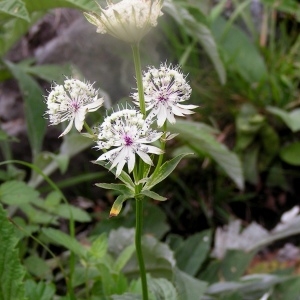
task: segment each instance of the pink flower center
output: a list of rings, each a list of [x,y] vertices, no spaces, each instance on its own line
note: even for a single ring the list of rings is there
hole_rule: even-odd
[[[125,145],[127,146],[131,146],[133,143],[133,142],[132,138],[127,135],[124,136]]]
[[[158,100],[160,102],[166,102],[168,100],[166,96],[164,95],[159,95]]]
[[[72,109],[73,107],[74,112],[78,112],[77,111],[80,107],[80,103],[78,101],[74,100],[71,102]]]

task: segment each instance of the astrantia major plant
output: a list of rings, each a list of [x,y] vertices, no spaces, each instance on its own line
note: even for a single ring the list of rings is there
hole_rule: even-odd
[[[143,74],[141,68],[139,46],[141,40],[151,27],[156,26],[158,17],[162,14],[161,10],[162,0],[123,0],[114,4],[109,1],[107,9],[100,8],[101,13],[90,12],[84,14],[89,22],[97,26],[97,31],[101,33],[108,33],[130,44],[132,48],[137,84],[137,92],[132,94],[133,101],[137,109],[132,109],[130,104],[106,117],[102,124],[95,127],[94,135],[89,133],[93,132],[85,121],[86,113],[97,110],[103,103],[103,99],[98,97],[98,93],[91,85],[83,83],[77,80],[67,79],[63,85],[55,85],[47,98],[47,113],[51,124],[54,125],[69,120],[69,124],[61,136],[69,132],[74,122],[76,129],[80,132],[84,126],[89,132],[85,136],[93,138],[96,145],[93,147],[103,152],[95,162],[112,172],[122,183],[96,183],[98,187],[113,190],[120,194],[115,201],[110,212],[110,216],[118,216],[125,200],[136,199],[136,225],[135,240],[136,252],[140,270],[143,300],[148,300],[148,290],[146,272],[141,242],[143,215],[143,203],[148,198],[160,201],[167,200],[152,190],[156,185],[170,175],[180,161],[187,154],[182,154],[164,163],[165,142],[175,136],[167,133],[167,124],[176,122],[175,116],[183,116],[193,113],[194,105],[187,105],[181,104],[188,100],[191,94],[191,88],[179,67],[174,67],[161,64],[160,68],[150,67]]]

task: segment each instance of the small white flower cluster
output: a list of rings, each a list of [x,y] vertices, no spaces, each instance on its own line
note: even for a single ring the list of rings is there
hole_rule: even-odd
[[[92,84],[82,82],[76,79],[66,79],[63,85],[54,85],[46,100],[47,108],[46,115],[49,115],[50,125],[56,125],[65,121],[70,121],[64,132],[60,136],[67,134],[71,129],[74,122],[76,129],[80,132],[82,129],[84,122],[86,113],[89,112],[95,111],[100,108],[103,103],[103,98],[98,98],[98,91],[94,89]]]
[[[100,161],[107,160],[111,162],[111,169],[117,166],[116,177],[120,175],[125,164],[127,163],[129,174],[133,170],[135,163],[135,154],[139,155],[144,162],[152,166],[152,161],[150,157],[147,153],[162,154],[162,150],[149,144],[159,139],[163,133],[150,129],[151,121],[148,117],[145,121],[141,113],[132,109],[125,109],[114,113],[110,116],[106,117],[103,123],[98,129],[98,140],[96,148],[101,149],[108,149],[112,147],[117,147],[103,154],[96,160]]]
[[[167,119],[172,124],[176,123],[174,115],[181,116],[194,113],[190,110],[198,107],[194,105],[183,105],[181,103],[189,99],[192,90],[185,77],[178,67],[167,66],[166,64],[161,64],[160,68],[149,67],[147,71],[143,73],[143,84],[144,88],[146,111],[151,110],[149,116],[152,118],[157,116],[157,125],[161,128]],[[134,93],[132,96],[136,104],[139,105],[138,93]]]
[[[162,15],[161,9],[162,5],[162,0],[123,0],[115,4],[109,2],[106,10],[101,8],[101,14],[99,15],[95,13],[84,13],[84,14],[88,21],[97,27],[97,32],[104,34],[104,33],[108,33],[113,36],[126,42],[133,44],[138,43],[148,32],[151,28],[157,25],[157,18]]]

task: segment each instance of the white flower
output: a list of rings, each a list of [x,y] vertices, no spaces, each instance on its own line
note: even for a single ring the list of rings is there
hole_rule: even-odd
[[[157,25],[157,18],[162,15],[161,9],[162,5],[162,0],[123,0],[114,4],[109,1],[107,9],[102,9],[100,6],[101,13],[97,14],[93,12],[84,14],[87,20],[94,25],[97,26],[97,32],[104,34],[107,33],[117,38],[129,43],[134,44],[138,43],[148,32],[151,28]]]
[[[144,162],[152,166],[152,161],[150,157],[147,153],[162,154],[162,150],[149,144],[159,139],[163,133],[155,131],[150,128],[151,120],[149,119],[144,120],[142,114],[132,109],[125,109],[121,111],[115,112],[110,116],[106,117],[99,129],[98,141],[96,148],[103,149],[108,149],[112,147],[117,147],[106,152],[99,157],[96,161],[102,161],[107,160],[111,162],[110,170],[117,166],[116,177],[119,176],[125,164],[127,163],[129,174],[134,169],[135,161],[135,154],[139,155]]]
[[[143,81],[144,91],[146,110],[151,110],[149,117],[157,116],[157,126],[162,127],[166,120],[173,124],[176,122],[174,115],[179,116],[183,116],[186,114],[190,114],[195,113],[190,110],[198,107],[194,105],[183,105],[182,103],[190,98],[191,88],[187,82],[185,77],[181,72],[178,67],[173,68],[169,67],[165,64],[161,64],[160,68],[149,67],[147,71],[143,73]],[[133,94],[134,101],[138,106],[139,104],[138,92]]]
[[[80,132],[82,129],[84,122],[86,113],[89,112],[96,111],[103,103],[103,98],[98,98],[98,91],[93,88],[92,84],[85,83],[75,79],[66,79],[63,85],[55,85],[46,99],[47,108],[46,115],[49,115],[50,125],[56,125],[65,121],[70,121],[64,132],[59,137],[67,134],[71,129],[74,122],[76,129]]]

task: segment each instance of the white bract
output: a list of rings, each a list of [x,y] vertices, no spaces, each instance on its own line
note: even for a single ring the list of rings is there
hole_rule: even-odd
[[[135,161],[135,153],[147,164],[152,165],[152,161],[150,157],[147,153],[158,154],[163,154],[162,150],[154,146],[148,145],[151,143],[159,139],[163,133],[150,129],[151,120],[149,119],[144,120],[141,113],[132,109],[125,109],[114,113],[110,116],[106,117],[103,123],[98,129],[99,133],[98,136],[98,140],[96,148],[101,149],[108,149],[112,147],[117,147],[106,152],[99,157],[96,161],[103,161],[108,160],[111,164],[110,170],[117,166],[116,173],[117,178],[120,174],[125,164],[127,163],[129,174],[134,169]]]
[[[93,88],[92,84],[85,83],[75,79],[66,79],[63,85],[59,85],[55,84],[52,88],[52,90],[46,99],[47,108],[46,115],[49,116],[50,125],[56,125],[65,121],[69,121],[68,125],[60,137],[66,134],[71,130],[73,123],[75,123],[75,127],[79,132],[82,130],[86,113],[89,112],[95,111],[100,108],[103,103],[103,98],[98,98],[98,91]]]
[[[138,43],[148,32],[151,28],[157,25],[157,18],[162,15],[161,9],[162,5],[162,0],[123,0],[115,4],[109,1],[105,10],[100,7],[101,13],[97,14],[93,12],[84,14],[87,20],[94,25],[97,26],[97,32],[104,34],[107,33],[117,38],[129,43],[134,44]]]
[[[151,118],[157,116],[157,124],[160,128],[167,120],[173,124],[176,122],[174,115],[181,116],[194,113],[191,109],[198,107],[194,105],[183,105],[182,103],[190,98],[191,88],[189,84],[187,83],[186,78],[181,72],[178,67],[173,68],[165,64],[161,64],[160,68],[149,67],[147,71],[143,73],[143,81],[146,111],[151,110],[149,116]],[[139,101],[138,92],[133,94],[134,102],[139,106]]]

